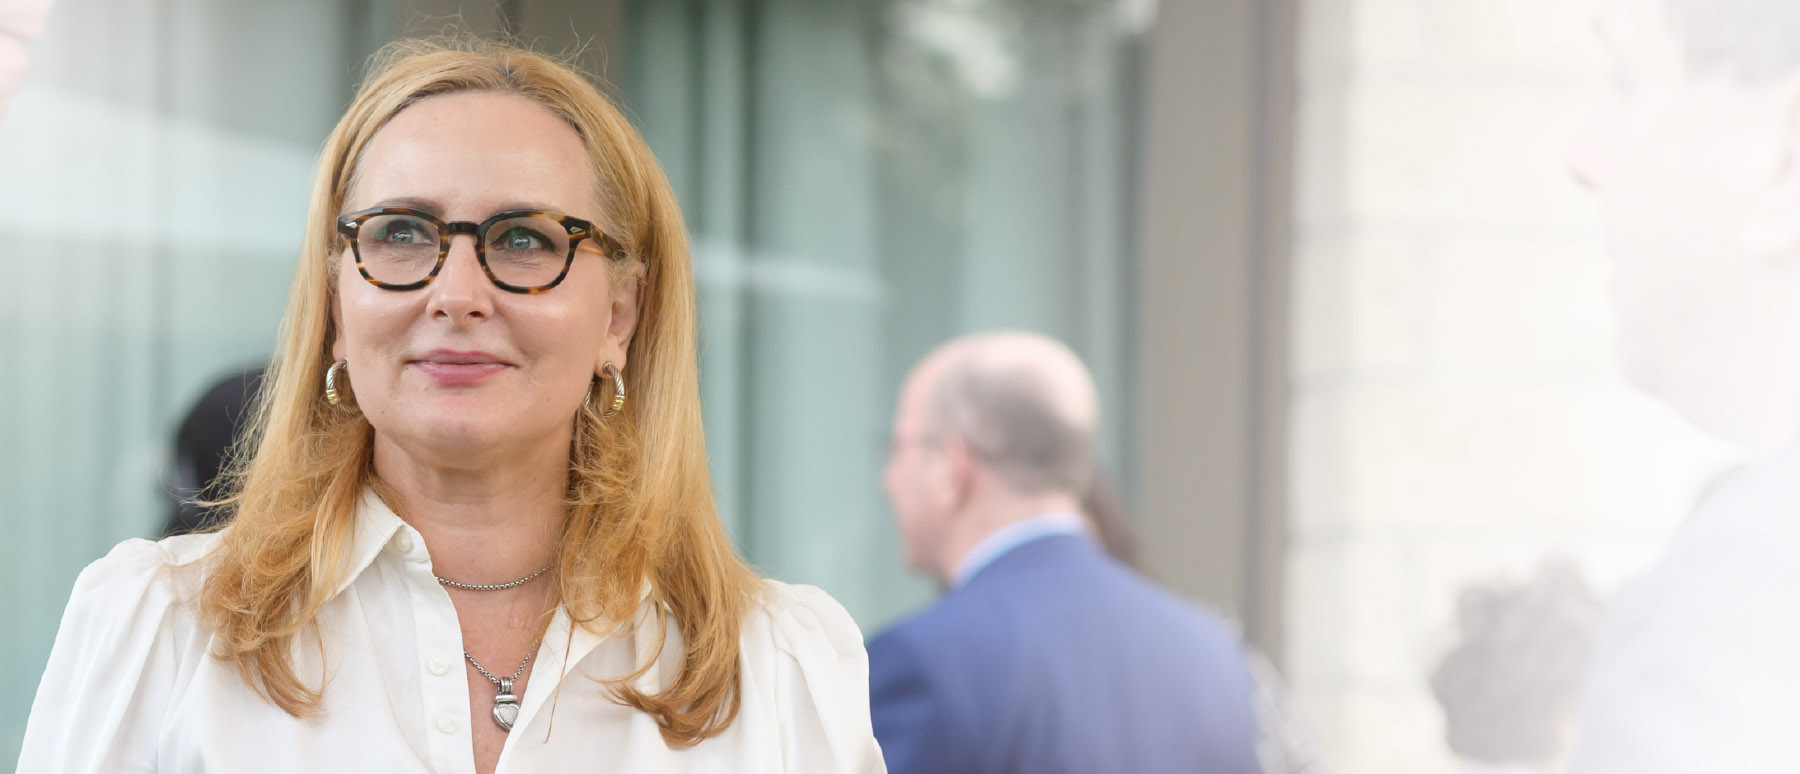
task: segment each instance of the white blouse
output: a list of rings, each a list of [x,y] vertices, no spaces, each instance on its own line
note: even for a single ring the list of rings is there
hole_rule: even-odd
[[[470,702],[457,613],[436,579],[421,536],[369,492],[359,510],[348,580],[318,616],[328,677],[319,719],[296,720],[248,688],[231,665],[209,655],[214,638],[197,622],[195,608],[204,556],[219,542],[216,534],[127,541],[87,568],[77,581],[28,721],[18,770],[50,772],[474,772]],[[666,745],[652,716],[609,700],[599,680],[622,676],[649,658],[658,641],[653,626],[603,638],[571,624],[559,609],[540,647],[514,729],[508,734],[496,772],[885,772],[870,720],[866,656],[859,631],[844,609],[819,589],[766,581],[760,604],[747,617],[741,635],[740,714],[724,733],[684,750]],[[646,601],[642,616],[662,612],[668,640],[657,662],[635,685],[655,691],[671,680],[683,648],[673,618]],[[294,651],[298,675],[320,675],[320,649],[303,635]]]

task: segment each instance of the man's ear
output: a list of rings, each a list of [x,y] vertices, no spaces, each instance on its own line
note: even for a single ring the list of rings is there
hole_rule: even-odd
[[[1757,160],[1768,170],[1741,221],[1739,238],[1743,249],[1753,255],[1783,256],[1800,254],[1800,75],[1788,79],[1773,89],[1766,126],[1766,155]]]
[[[605,362],[611,362],[621,369],[625,368],[631,342],[639,320],[642,296],[645,288],[644,267],[643,263],[636,263],[613,294],[607,331],[600,364],[596,365],[596,375]]]
[[[977,463],[966,443],[960,436],[952,436],[943,442],[942,451],[947,469],[946,484],[946,493],[952,504],[959,510],[968,503],[973,496],[974,484],[977,471]]]

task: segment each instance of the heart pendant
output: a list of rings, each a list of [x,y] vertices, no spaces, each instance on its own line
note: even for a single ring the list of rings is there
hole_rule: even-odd
[[[519,707],[516,702],[502,702],[497,699],[493,712],[494,719],[504,730],[511,731],[519,713]]]
[[[497,724],[507,731],[511,730],[518,717],[520,710],[516,697],[511,691],[512,680],[506,679],[502,681],[500,692],[496,696],[492,713]]]

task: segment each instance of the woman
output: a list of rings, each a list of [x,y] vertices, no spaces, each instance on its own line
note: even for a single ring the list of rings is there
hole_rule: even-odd
[[[497,43],[409,43],[390,47],[326,143],[278,356],[266,380],[250,458],[240,467],[233,525],[219,533],[123,543],[79,578],[29,720],[20,768],[38,771],[882,771],[868,717],[865,657],[854,622],[821,591],[757,579],[732,552],[711,500],[698,402],[693,291],[684,227],[669,186],[643,142],[614,107],[575,72],[544,57]]]

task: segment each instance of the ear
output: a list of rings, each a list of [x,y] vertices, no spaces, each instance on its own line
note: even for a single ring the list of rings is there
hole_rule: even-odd
[[[339,295],[334,288],[328,292],[328,299],[332,324],[330,333],[331,339],[331,358],[333,362],[344,359],[346,355],[346,345],[344,341],[344,325]]]
[[[943,442],[942,451],[946,472],[944,490],[953,511],[959,511],[972,499],[977,471],[977,464],[975,458],[962,438],[954,436]]]
[[[641,263],[635,263],[613,293],[608,325],[599,360],[595,365],[595,375],[599,375],[605,363],[610,362],[622,370],[626,367],[630,344],[639,320],[640,307],[645,285],[645,266]]]
[[[1764,123],[1766,150],[1756,161],[1766,170],[1760,190],[1750,200],[1750,205],[1741,222],[1739,236],[1742,247],[1752,255],[1781,255],[1799,254],[1800,244],[1800,77],[1795,77],[1770,88],[1769,113]]]

